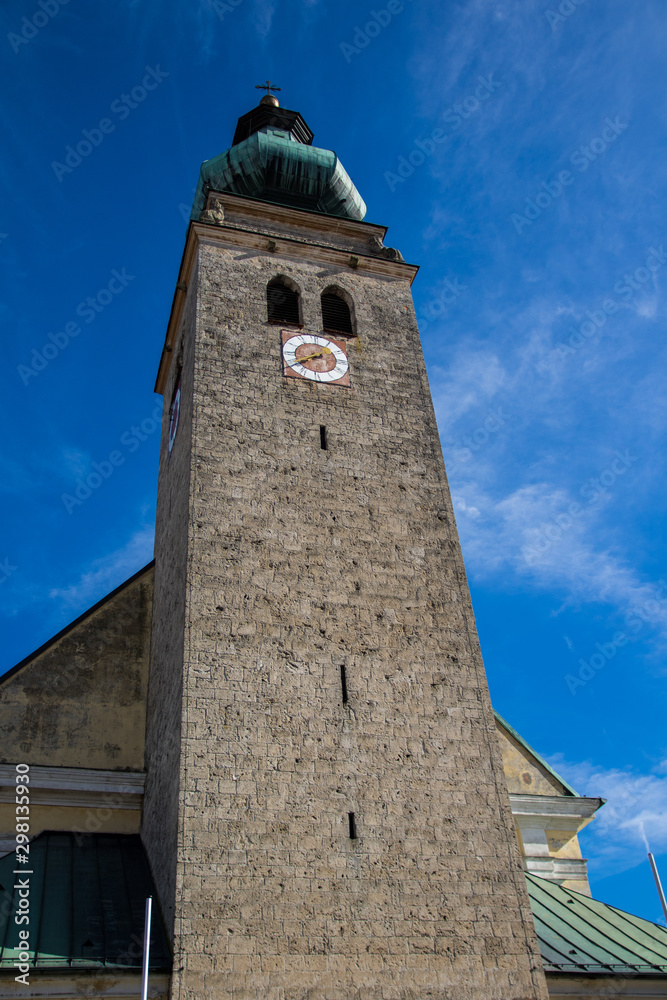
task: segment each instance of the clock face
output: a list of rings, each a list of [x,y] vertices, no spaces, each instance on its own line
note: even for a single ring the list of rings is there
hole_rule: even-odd
[[[349,367],[345,342],[311,334],[295,334],[291,331],[282,331],[283,347],[283,371],[286,376],[306,379],[317,382],[350,386]]]

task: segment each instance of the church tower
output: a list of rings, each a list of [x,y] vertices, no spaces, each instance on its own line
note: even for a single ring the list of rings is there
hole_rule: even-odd
[[[257,107],[239,120],[231,149],[203,163],[156,385],[165,398],[159,478],[154,610],[147,726],[147,778],[142,834],[174,952],[172,996],[243,1000],[546,1000],[546,989],[502,772],[493,718],[410,291],[417,269],[384,244],[385,227],[364,222],[365,205],[335,153],[312,145],[313,134],[299,113],[280,108],[270,89]]]

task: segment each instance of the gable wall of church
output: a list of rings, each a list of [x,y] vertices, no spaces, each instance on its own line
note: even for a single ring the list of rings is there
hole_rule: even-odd
[[[135,578],[13,672],[7,674],[0,684],[0,763],[115,770],[142,770],[144,765],[145,706],[150,639],[152,596],[152,568]]]

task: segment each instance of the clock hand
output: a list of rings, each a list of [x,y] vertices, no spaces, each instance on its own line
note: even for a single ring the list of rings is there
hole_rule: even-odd
[[[290,365],[296,364],[300,364],[305,361],[310,360],[321,357],[321,356],[331,354],[332,352],[330,348],[324,347],[320,351],[316,353],[309,356],[299,358],[295,358],[295,361]]]

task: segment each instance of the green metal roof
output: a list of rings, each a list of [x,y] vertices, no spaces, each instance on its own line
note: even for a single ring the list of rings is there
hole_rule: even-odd
[[[575,789],[560,776],[544,759],[539,753],[526,742],[523,738],[498,712],[494,710],[494,715],[496,719],[518,743],[532,755],[538,763],[562,785],[566,793],[575,797],[579,797]]]
[[[361,221],[366,213],[366,205],[336,154],[332,151],[304,144],[289,137],[289,133],[269,129],[257,132],[219,155],[203,163],[190,219],[197,220],[204,208],[206,188],[233,193],[269,202]]]
[[[575,974],[618,975],[667,975],[667,928],[658,925],[581,894],[564,888],[556,883],[526,874],[531,906],[545,971]]]
[[[29,926],[29,948],[31,969],[97,968],[134,969],[142,966],[145,901],[148,895],[155,895],[140,836],[107,834],[81,835],[65,832],[45,832],[30,842],[29,864],[20,864],[14,852],[0,859],[0,895],[4,903],[0,908],[0,969],[10,967],[14,970],[18,960],[19,928],[14,919],[19,905],[18,881],[29,880]],[[172,961],[158,911],[154,905],[152,922],[150,968],[157,971],[170,969]]]

